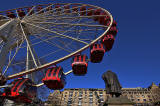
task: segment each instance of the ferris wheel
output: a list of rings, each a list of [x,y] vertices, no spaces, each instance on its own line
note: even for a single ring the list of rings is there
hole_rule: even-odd
[[[0,84],[1,88],[10,87],[2,95],[2,96],[15,100],[17,97],[19,101],[28,102],[32,101],[28,99],[36,96],[33,89],[28,89],[24,91],[33,93],[24,97],[19,91],[22,88],[30,87],[35,89],[45,84],[48,88],[56,90],[59,89],[63,89],[66,83],[65,78],[66,75],[72,72],[74,75],[79,76],[85,75],[87,72],[88,62],[96,63],[100,63],[102,60],[105,52],[107,52],[112,49],[113,44],[117,33],[117,24],[113,19],[111,14],[106,10],[102,8],[95,6],[87,4],[73,3],[58,3],[54,4],[44,4],[18,8],[4,11],[0,11],[0,61]],[[71,70],[67,70],[63,71],[63,65],[59,67],[59,63],[71,58],[72,62],[71,61],[70,65]],[[42,83],[35,83],[33,79],[35,73],[40,73],[42,72],[44,76],[41,80]],[[7,80],[16,79],[9,85],[5,85]],[[21,69],[18,71],[12,67],[21,66]],[[88,50],[89,47],[89,53],[87,54],[83,51]],[[24,85],[26,87],[21,87]]]

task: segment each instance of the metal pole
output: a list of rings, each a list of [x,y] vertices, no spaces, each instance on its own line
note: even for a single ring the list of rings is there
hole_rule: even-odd
[[[27,50],[26,63],[26,70],[30,69],[29,68],[29,53],[28,44],[27,46]],[[29,75],[27,73],[26,78],[29,78]]]

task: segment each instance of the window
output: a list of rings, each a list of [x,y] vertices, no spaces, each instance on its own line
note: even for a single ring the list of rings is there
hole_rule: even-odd
[[[93,101],[93,98],[89,98],[89,101]]]
[[[152,101],[152,99],[149,99],[149,101]]]
[[[62,74],[62,70],[61,68],[58,74],[59,79],[60,78]]]
[[[93,98],[89,98],[89,103],[92,104],[93,102]]]
[[[104,95],[99,95],[100,98],[104,97],[102,96]]]
[[[134,101],[134,99],[130,99],[133,101]]]
[[[82,102],[80,101],[79,100],[78,105],[82,105]]]
[[[72,101],[68,101],[67,105],[71,105],[72,103]]]
[[[103,92],[99,92],[100,95],[103,95]]]
[[[82,98],[79,98],[79,101],[82,101]]]
[[[82,98],[82,94],[78,96],[80,97],[78,98]]]
[[[104,102],[103,98],[101,101],[102,102]]]
[[[146,96],[142,95],[143,98]]]
[[[143,101],[146,101],[146,99],[143,99]]]
[[[89,95],[89,98],[93,98],[93,95]]]
[[[79,95],[82,95],[83,92],[81,91],[79,91]]]
[[[85,91],[85,94],[87,94],[87,91]]]
[[[56,67],[55,70],[52,71],[54,71],[53,76],[54,76],[58,77],[56,75],[57,69]]]
[[[150,98],[150,95],[148,95],[148,98]]]
[[[73,94],[73,91],[68,92],[72,94]]]
[[[93,92],[90,91],[89,94],[92,95],[93,95]]]
[[[137,101],[140,101],[140,99],[137,99]]]
[[[72,98],[68,98],[68,101],[72,101]]]
[[[52,71],[55,71],[51,69],[53,68],[49,69],[48,68],[47,73],[49,70],[48,77],[52,76],[51,75]]]

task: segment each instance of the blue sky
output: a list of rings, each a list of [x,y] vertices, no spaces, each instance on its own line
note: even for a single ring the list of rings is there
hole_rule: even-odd
[[[105,88],[104,82],[101,78],[101,76],[105,71],[110,69],[118,75],[120,82],[123,87],[147,87],[153,82],[157,83],[156,84],[160,83],[160,19],[160,5],[159,7],[160,1],[158,0],[80,0],[54,0],[53,3],[64,2],[72,2],[76,3],[77,2],[90,4],[99,6],[107,10],[111,13],[118,24],[118,28],[119,32],[118,32],[115,43],[112,50],[108,53],[106,53],[104,58],[102,62],[98,64],[89,63],[88,72],[86,76],[80,77],[75,76],[71,73],[67,78],[67,84],[65,88]],[[10,9],[23,6],[29,5],[39,0],[1,0],[0,6],[0,10]],[[40,0],[46,3],[48,1]]]

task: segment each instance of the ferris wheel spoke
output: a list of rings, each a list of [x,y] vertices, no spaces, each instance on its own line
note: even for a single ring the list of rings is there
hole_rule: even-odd
[[[68,44],[64,42],[60,41],[62,40],[56,40],[59,41],[62,45],[63,43],[63,46],[71,50],[72,51],[74,50],[70,48],[69,47],[72,43],[73,40],[69,43]]]
[[[67,26],[65,27],[61,25],[59,27],[55,25],[53,25],[52,28],[49,28],[53,31],[57,31],[55,32],[62,33],[73,32],[76,30],[74,29],[70,29],[71,26]],[[94,31],[95,29],[95,27],[91,27],[90,29],[86,28],[88,29],[84,28],[83,29],[83,25],[82,28],[79,29],[79,31],[85,33],[85,32],[88,33],[87,31]],[[105,30],[103,28],[99,27],[97,27],[97,30],[101,31],[99,30]],[[73,26],[71,27],[75,27],[77,26]],[[37,24],[36,23],[36,25],[37,25]],[[42,25],[41,24],[41,26],[42,26]],[[44,26],[43,25],[43,27],[44,27]],[[48,29],[48,28],[47,27],[47,29]]]
[[[55,39],[62,44],[63,44],[63,46],[68,48],[69,49],[73,51],[72,49],[68,47],[71,43],[72,44],[73,39],[71,42],[68,43],[68,44],[63,41],[63,43],[61,40]],[[49,40],[53,38],[53,35],[46,35],[46,37],[50,37],[46,40]],[[64,31],[63,32],[62,34],[68,33],[67,32],[71,29],[75,28],[73,27],[72,27],[68,30]],[[66,38],[64,37],[58,37],[60,38]],[[59,36],[55,36],[57,37]]]
[[[60,51],[62,51],[62,49],[58,49],[58,50],[51,52],[47,54],[40,57],[40,59],[42,59],[48,56],[56,53]]]
[[[52,43],[54,42],[49,41],[49,38],[48,40],[44,40],[40,38],[37,36],[38,38],[44,42],[45,42],[55,47],[55,46],[59,48],[64,50],[65,51],[69,53],[72,53],[72,51],[67,50],[61,46],[57,44]]]
[[[12,23],[12,26],[15,21],[13,20],[11,20],[9,21],[4,24],[0,26],[0,30],[1,32],[6,28],[10,26]]]
[[[28,38],[25,33],[21,23],[20,22],[20,26],[23,33],[23,35],[26,41],[28,49],[29,49],[30,53],[36,67],[38,67],[37,63],[34,56],[33,51],[31,49],[30,43],[31,44]]]
[[[41,59],[42,59],[48,56],[56,53],[62,50],[63,49],[59,49],[55,51],[53,51],[47,54],[40,57],[38,58]],[[24,64],[26,62],[19,62],[11,64],[11,66],[20,65],[20,64]],[[33,60],[29,60],[27,61],[33,62]],[[36,61],[37,61],[37,60],[36,59]]]
[[[1,19],[0,22],[0,26],[7,22],[11,20],[12,19]]]
[[[73,70],[71,70],[69,71],[64,73],[64,75],[67,75],[73,72]]]
[[[85,33],[89,33],[87,31],[95,31],[95,29],[93,28],[89,29],[79,29],[79,31]],[[57,31],[59,31],[63,33],[65,32],[65,30],[61,28],[61,29],[56,28],[52,28],[55,29]],[[66,31],[68,32],[75,32],[77,30],[70,29],[68,30]],[[98,31],[103,30],[105,29],[99,28],[97,28]],[[65,37],[60,37],[63,38]],[[93,33],[95,32],[91,32]]]
[[[13,56],[11,57],[13,58],[10,57],[11,55],[10,53],[9,60],[8,64],[4,72],[3,73],[4,76],[12,62],[15,58],[20,48],[24,41],[24,39],[19,46],[18,41],[17,43],[17,47],[15,52]],[[11,51],[9,52],[11,53]]]
[[[33,16],[32,15],[30,17],[27,17],[27,21],[28,19],[34,19],[34,18],[37,18],[40,19],[44,17],[45,20],[47,17],[52,17],[53,18],[53,17],[59,17],[59,16],[63,16],[63,15],[75,15],[75,13],[77,13],[78,14],[78,12],[72,12],[72,13],[64,13],[64,12],[62,12],[57,15],[58,12],[57,11],[55,16],[55,12],[53,12],[55,10],[71,4],[68,4],[60,7],[61,7],[54,9],[50,11],[52,13],[48,14],[48,12],[46,12],[42,14],[34,14]],[[78,8],[83,6],[77,6],[77,7],[71,8],[74,9],[74,8]],[[86,10],[86,13],[87,11],[91,11],[91,10]],[[68,10],[71,10],[71,9],[68,9]],[[84,11],[81,11],[81,12],[84,12]],[[50,16],[52,14],[52,16]],[[84,6],[84,5],[83,5]],[[94,9],[93,10],[94,10]],[[49,16],[48,16],[49,15]]]
[[[66,4],[66,5],[51,10],[42,14],[38,14],[39,13],[43,11],[53,5],[52,3],[50,6],[48,6],[37,12],[35,12],[34,14],[30,15],[30,17],[27,18],[33,18],[33,15],[34,17],[41,17],[49,13],[48,12],[50,12],[50,13],[56,10],[56,9],[62,9],[64,6],[67,6],[70,5],[70,3]],[[38,15],[37,14],[38,14]]]
[[[33,24],[27,23],[25,21],[26,24],[39,28],[44,30],[58,35],[61,36],[68,38],[81,43],[88,45],[88,43],[77,39],[70,36],[65,35],[58,33],[54,31],[52,31],[49,29],[44,28]]]
[[[31,19],[26,19],[29,20],[36,21],[45,20],[43,19],[50,21],[48,20],[52,20],[59,19],[57,20],[64,19],[75,19],[79,18],[77,19],[82,18],[90,18],[92,16],[76,16],[70,17],[72,16],[66,17],[67,16],[63,17],[51,16],[42,16],[40,17],[34,17]]]
[[[24,16],[22,20],[24,20],[33,10],[36,6],[33,6],[31,10],[29,10],[29,12]]]
[[[43,37],[47,37],[47,39],[44,39],[44,42],[45,40],[50,40],[50,39],[53,39],[59,37],[59,38],[65,38],[65,37],[61,37],[61,36],[55,36],[55,35],[46,35],[46,34],[41,34],[41,35],[39,34],[42,39]],[[42,43],[43,41],[40,41],[32,44],[31,46],[39,44],[39,43]],[[63,34],[69,31],[69,30],[73,28],[72,26],[69,30],[63,31]],[[31,41],[39,39],[37,37],[35,38]],[[62,30],[59,29],[55,31],[58,31],[58,30],[62,32]],[[23,48],[27,46],[20,47]],[[42,35],[44,35],[42,36]],[[55,28],[54,28],[55,29]]]
[[[4,42],[2,40],[0,43],[0,54],[2,50],[2,49],[4,45]]]
[[[75,26],[80,26],[93,27],[100,27],[107,28],[107,26],[101,25],[94,25],[82,24],[78,24],[64,23],[60,23],[46,22],[35,22],[33,23],[44,24],[51,24],[58,25],[62,25]]]
[[[43,11],[49,7],[53,5],[54,4],[50,5],[37,12],[36,12],[29,16],[31,17]],[[26,20],[25,19],[32,11],[36,6],[34,6],[26,15],[22,20]]]
[[[94,15],[90,16],[80,16],[66,17],[67,16],[63,17],[59,17],[47,16],[49,17],[44,16],[35,18],[32,18],[32,21],[42,21],[40,20],[44,21],[44,19],[49,21],[50,20],[59,19],[57,20],[61,20],[64,19],[62,20],[67,19],[86,19],[90,18],[93,19],[95,17],[104,17],[107,15]]]
[[[0,20],[1,21],[8,21],[12,19],[4,15],[0,15],[0,18],[5,18]]]
[[[48,41],[54,38],[64,38],[65,37],[53,36],[53,35],[46,35],[46,37],[48,37],[47,39],[45,39],[42,42],[47,40]],[[61,44],[63,44],[64,47],[67,47],[68,49],[70,49],[69,52],[71,52],[72,50],[71,48],[67,47],[67,45],[69,45],[69,44],[67,44],[61,41],[61,40],[56,39],[58,42],[60,42]],[[63,48],[62,46],[61,47]],[[43,36],[42,37],[43,37]],[[69,42],[70,43],[70,42]],[[55,45],[55,44],[54,44]],[[68,50],[67,51],[68,51]],[[71,50],[71,51],[70,51]]]
[[[31,46],[37,45],[37,44],[43,43],[45,41],[50,39],[53,39],[60,36],[50,36],[50,38],[45,39],[43,41],[41,40],[41,41],[31,44]],[[41,37],[36,37],[36,40],[38,40],[39,38],[41,38]],[[27,46],[24,46],[20,48],[26,48]],[[36,35],[33,35],[36,36]],[[43,36],[42,37],[43,37]]]
[[[57,39],[57,41],[58,41],[62,44],[64,45],[63,46],[67,48],[72,50],[72,51],[74,50],[68,47],[72,44],[73,40],[69,43],[67,45],[65,42],[61,42],[63,41]],[[67,30],[66,30],[61,34],[64,34],[68,32],[70,31],[68,30],[71,30],[77,26],[73,26],[71,27]],[[79,35],[75,38],[78,39],[80,35]],[[81,20],[78,20],[79,23]],[[54,27],[54,29],[55,29],[55,28]],[[64,29],[64,28],[63,27],[63,29]],[[74,29],[74,31],[75,31],[75,30]]]
[[[41,16],[41,17],[33,17],[33,18],[27,19],[25,20],[26,21],[26,20],[30,20],[30,21],[51,21],[51,20],[55,20],[56,19],[56,20],[62,20],[62,19],[60,19],[60,17],[57,16]],[[73,15],[72,17],[76,17]],[[68,18],[69,19],[71,20],[71,18]],[[63,20],[65,19],[65,18]],[[74,19],[74,18],[72,20]],[[77,19],[75,18],[75,19]],[[67,19],[67,18],[66,19]]]
[[[14,31],[15,25],[12,25],[12,23],[13,21],[9,22],[6,26],[3,27],[2,26],[0,31],[2,31],[4,28],[9,26],[9,31],[8,32],[9,35],[8,35],[7,42],[5,42],[5,44],[1,50],[0,59],[2,60],[0,61],[0,74],[2,74],[2,72],[5,65],[5,61],[6,61],[7,55],[9,51],[9,49],[11,45],[11,42],[13,37],[12,35]],[[11,25],[10,24],[11,24]],[[10,25],[10,26],[9,25]]]

